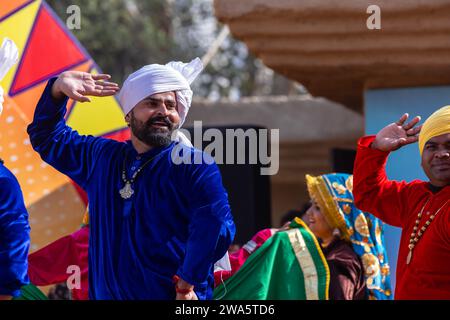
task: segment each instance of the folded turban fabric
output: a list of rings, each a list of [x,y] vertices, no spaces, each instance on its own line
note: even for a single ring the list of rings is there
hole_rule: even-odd
[[[122,87],[118,95],[119,102],[125,115],[126,115],[142,100],[147,97],[157,93],[176,91],[178,106],[181,120],[180,127],[184,122],[188,111],[191,105],[193,92],[189,86],[203,69],[203,65],[200,59],[197,58],[188,63],[176,62],[170,62],[165,65],[155,64],[147,65],[135,72],[129,75]]]
[[[0,49],[0,82],[10,69],[18,60],[18,50],[14,42],[8,38],[4,38],[2,45]],[[4,100],[3,95],[3,89],[0,85],[0,116],[3,110],[3,104]]]
[[[200,73],[203,69],[203,64],[200,58],[196,58],[189,63],[177,62],[173,61],[164,65],[156,64],[147,65],[128,76],[121,89],[118,95],[118,99],[125,116],[142,100],[147,97],[157,93],[175,91],[178,105],[178,110],[180,117],[180,128],[184,122],[191,104],[193,94],[190,85]],[[183,143],[192,146],[189,141],[179,130],[177,136],[178,140]]]
[[[433,113],[424,123],[420,133],[418,142],[419,146],[420,155],[422,155],[424,147],[427,141],[434,137],[444,134],[450,133],[450,105],[441,108]]]

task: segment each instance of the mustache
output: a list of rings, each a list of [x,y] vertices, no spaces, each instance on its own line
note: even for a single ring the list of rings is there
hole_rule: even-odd
[[[168,117],[157,116],[157,117],[152,118],[147,121],[146,124],[148,126],[150,126],[156,123],[157,122],[162,122],[168,126],[169,128],[173,128],[174,124]]]
[[[436,160],[431,163],[433,165],[449,165],[450,163],[450,159],[446,160]]]

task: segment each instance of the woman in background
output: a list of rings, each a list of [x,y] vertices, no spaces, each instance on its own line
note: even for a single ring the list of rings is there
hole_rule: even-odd
[[[329,296],[331,300],[391,299],[389,268],[384,244],[383,225],[381,221],[373,216],[360,210],[354,205],[353,196],[353,175],[335,173],[315,177],[307,175],[306,180],[309,193],[312,200],[312,207],[308,210],[306,220],[310,229],[319,240],[330,270],[330,283]]]

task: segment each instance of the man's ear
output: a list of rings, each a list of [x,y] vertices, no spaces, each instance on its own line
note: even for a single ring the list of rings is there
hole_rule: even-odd
[[[130,119],[131,121],[130,116],[131,112],[129,113],[125,116],[125,120],[129,128],[130,124]]]

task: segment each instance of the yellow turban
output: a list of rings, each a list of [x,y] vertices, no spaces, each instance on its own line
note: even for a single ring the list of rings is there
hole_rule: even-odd
[[[441,108],[433,113],[424,123],[420,133],[418,142],[419,146],[420,155],[422,155],[424,147],[426,142],[432,138],[441,135],[450,133],[450,105]]]
[[[335,174],[324,175],[315,177],[307,174],[306,179],[307,188],[311,199],[317,203],[322,213],[330,227],[337,228],[341,231],[343,237],[348,240],[350,239],[350,235],[346,225],[345,217],[341,210],[337,201],[331,192],[329,188],[333,188],[327,177],[335,175]],[[353,177],[347,181],[353,181]]]

